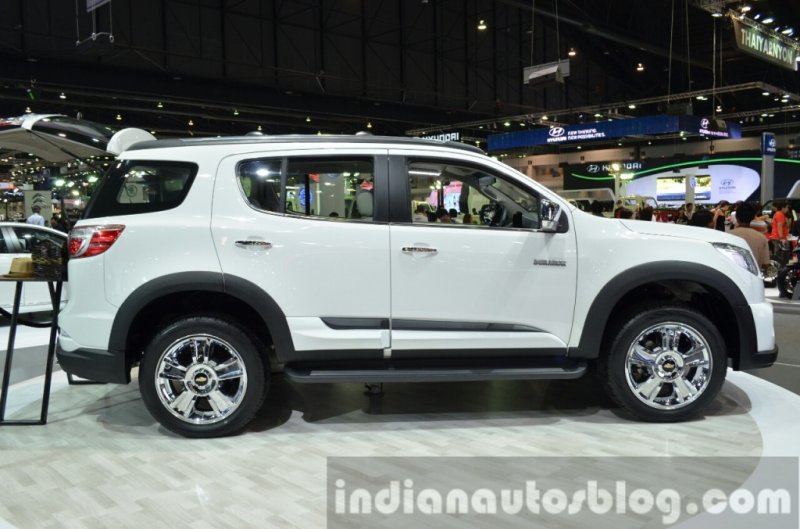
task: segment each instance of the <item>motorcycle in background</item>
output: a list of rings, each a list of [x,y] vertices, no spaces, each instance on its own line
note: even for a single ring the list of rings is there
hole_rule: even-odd
[[[770,263],[765,268],[763,272],[763,279],[765,287],[775,287],[778,280],[779,273],[783,267],[787,266],[791,258],[792,254],[791,246],[789,241],[769,240],[770,258]]]
[[[800,277],[800,245],[791,252],[795,255],[793,261],[780,268],[776,280],[779,291],[780,297],[791,299],[797,299],[795,296],[798,280]],[[797,296],[800,297],[800,291]]]

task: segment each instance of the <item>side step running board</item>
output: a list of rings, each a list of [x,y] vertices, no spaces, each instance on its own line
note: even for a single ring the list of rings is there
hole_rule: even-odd
[[[586,362],[580,361],[562,365],[513,367],[509,366],[495,367],[459,367],[455,366],[451,367],[398,367],[394,366],[361,368],[329,367],[298,366],[286,365],[283,372],[292,380],[301,383],[394,382],[480,381],[488,380],[553,379],[573,379],[581,377],[587,369]]]

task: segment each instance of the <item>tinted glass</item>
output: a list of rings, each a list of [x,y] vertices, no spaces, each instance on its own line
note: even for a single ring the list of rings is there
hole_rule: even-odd
[[[171,209],[180,205],[188,193],[197,171],[197,166],[193,163],[154,161],[129,161],[119,162],[107,172],[87,207],[84,218],[89,218],[155,212]]]
[[[373,190],[374,186],[374,167],[372,159],[340,159],[321,158],[317,159],[289,159],[288,164],[286,184],[285,212],[290,214],[369,221],[373,220],[374,210]]]
[[[237,168],[237,175],[240,186],[244,195],[253,206],[259,209],[276,212],[280,212],[281,184],[281,171],[282,161],[278,159],[250,160],[240,163]]]

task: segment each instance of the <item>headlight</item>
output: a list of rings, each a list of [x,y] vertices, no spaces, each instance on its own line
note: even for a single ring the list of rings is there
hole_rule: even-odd
[[[733,263],[757,276],[760,274],[759,268],[756,264],[754,257],[750,249],[741,248],[741,247],[725,243],[711,243],[715,248],[733,262]]]

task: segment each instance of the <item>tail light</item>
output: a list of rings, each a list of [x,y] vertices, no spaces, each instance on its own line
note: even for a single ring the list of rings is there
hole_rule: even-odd
[[[104,225],[100,226],[83,226],[77,227],[71,230],[69,236],[69,250],[70,258],[74,259],[93,256],[101,254],[108,250],[120,236],[126,226],[123,225]]]

